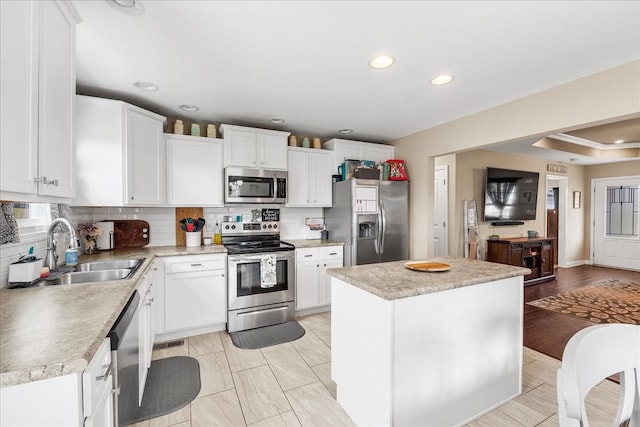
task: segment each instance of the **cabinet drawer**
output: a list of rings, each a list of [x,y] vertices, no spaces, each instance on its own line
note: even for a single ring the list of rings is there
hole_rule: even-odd
[[[182,257],[172,258],[165,260],[165,274],[173,273],[192,272],[225,269],[226,267],[226,256],[217,256],[215,257]]]
[[[303,249],[296,249],[296,262],[315,261],[320,260],[321,256],[321,251],[317,248],[307,248]]]
[[[341,246],[332,246],[328,247],[322,247],[321,250],[321,255],[323,260],[336,259],[342,259],[343,257],[343,247]]]
[[[88,417],[92,415],[96,409],[100,398],[107,389],[112,390],[112,378],[111,371],[112,367],[111,360],[110,338],[105,338],[95,355],[88,365],[82,375],[83,387],[83,408],[84,416]]]

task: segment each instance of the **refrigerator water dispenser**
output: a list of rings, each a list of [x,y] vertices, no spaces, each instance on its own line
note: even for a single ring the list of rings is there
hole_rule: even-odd
[[[377,229],[378,231],[377,223],[377,219],[375,215],[358,215],[358,239],[376,239],[378,236]]]

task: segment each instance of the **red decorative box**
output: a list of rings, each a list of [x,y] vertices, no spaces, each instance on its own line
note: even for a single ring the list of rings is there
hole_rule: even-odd
[[[403,181],[408,180],[408,176],[406,172],[404,160],[391,159],[386,161],[390,166],[389,175],[389,180],[394,181]]]

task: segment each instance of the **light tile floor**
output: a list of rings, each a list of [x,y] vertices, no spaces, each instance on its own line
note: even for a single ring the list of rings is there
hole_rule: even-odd
[[[236,349],[226,331],[190,337],[182,345],[154,351],[154,359],[186,354],[199,360],[201,375],[201,392],[191,404],[174,413],[135,424],[135,427],[253,426],[350,426],[355,425],[335,400],[336,386],[330,377],[330,312],[297,319],[307,332],[303,337],[293,342],[256,350]],[[558,426],[555,380],[560,361],[524,347],[523,394],[468,424],[469,427],[496,426]],[[618,384],[604,380],[588,396],[588,414],[591,425],[612,425],[618,399]]]

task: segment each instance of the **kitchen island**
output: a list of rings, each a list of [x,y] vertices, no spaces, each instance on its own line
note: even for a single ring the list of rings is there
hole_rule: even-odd
[[[522,393],[523,277],[529,269],[475,260],[446,257],[429,260],[449,264],[451,269],[441,272],[419,272],[406,269],[404,261],[332,269],[327,272],[332,278],[332,322],[331,339],[332,379],[337,383],[337,400],[357,425],[432,426],[460,426]]]

